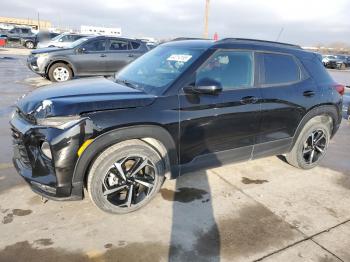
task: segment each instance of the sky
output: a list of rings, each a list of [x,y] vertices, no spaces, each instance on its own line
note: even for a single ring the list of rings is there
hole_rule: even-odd
[[[0,16],[6,16],[22,18],[36,18],[39,11],[41,19],[50,21],[57,26],[68,26],[78,28],[83,25],[114,27],[121,27],[123,36],[134,37],[146,37],[167,38],[184,36],[185,37],[202,37],[204,29],[204,16],[205,0],[86,0],[82,1],[68,0],[10,0],[2,0],[0,11]],[[283,28],[279,41],[294,43],[305,46],[326,45],[337,42],[343,42],[350,45],[350,0],[334,0],[330,1],[322,0],[210,0],[209,27],[209,36],[212,37],[216,31],[220,38],[229,37],[235,37],[256,38],[268,40],[276,40],[282,28]]]

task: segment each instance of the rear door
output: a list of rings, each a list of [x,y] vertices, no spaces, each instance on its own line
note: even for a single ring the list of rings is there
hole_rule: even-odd
[[[103,75],[106,70],[106,38],[100,39],[95,39],[88,41],[81,46],[80,49],[83,52],[78,52],[76,50],[75,54],[70,57],[70,59],[76,71],[76,74],[81,75]]]
[[[134,58],[128,41],[123,39],[114,38],[110,38],[107,45],[107,50],[105,59],[106,61],[106,69],[108,73],[114,73],[118,71],[133,60]]]
[[[262,112],[261,117],[260,133],[257,139],[257,145],[255,145],[253,154],[255,158],[267,155],[280,154],[287,152],[290,146],[297,127],[303,116],[309,107],[317,100],[320,93],[312,79],[308,77],[300,62],[295,56],[291,54],[267,52],[257,52],[257,59],[259,71],[262,100],[261,107]]]

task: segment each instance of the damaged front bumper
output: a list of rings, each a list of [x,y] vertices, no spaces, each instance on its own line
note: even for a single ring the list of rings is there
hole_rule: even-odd
[[[78,200],[83,198],[83,181],[72,184],[72,179],[75,165],[78,159],[77,152],[84,141],[92,137],[93,133],[93,126],[91,121],[86,118],[79,122],[63,130],[58,128],[38,126],[30,120],[26,119],[24,115],[17,110],[13,115],[10,122],[12,132],[14,153],[13,162],[15,167],[18,172],[25,180],[29,184],[33,191],[49,199],[60,200]],[[44,141],[50,145],[51,155],[51,159],[43,152],[42,147]]]

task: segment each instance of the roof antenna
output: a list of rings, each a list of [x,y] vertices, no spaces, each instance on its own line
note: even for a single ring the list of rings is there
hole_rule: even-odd
[[[278,41],[280,37],[284,30],[283,26],[279,32],[278,37],[277,35],[276,41]]]

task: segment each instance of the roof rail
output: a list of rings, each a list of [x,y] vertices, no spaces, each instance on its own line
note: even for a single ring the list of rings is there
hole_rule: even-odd
[[[240,38],[223,38],[225,39],[218,40],[217,43],[222,43],[236,41],[247,41],[251,42],[264,43],[277,45],[281,45],[295,48],[300,49],[302,49],[301,46],[293,44],[286,43],[274,41],[262,40],[258,39]]]
[[[179,38],[175,38],[169,41],[175,41],[190,40],[209,40],[211,39],[202,38],[188,37],[177,37]]]

